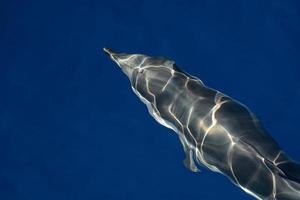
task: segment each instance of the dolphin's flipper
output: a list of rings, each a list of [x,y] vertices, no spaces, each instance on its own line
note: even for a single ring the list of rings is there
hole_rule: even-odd
[[[200,169],[196,166],[194,158],[194,154],[192,150],[188,147],[188,145],[183,138],[179,137],[181,142],[183,146],[186,157],[183,161],[183,163],[185,167],[193,172],[200,172]]]
[[[193,172],[200,172],[201,170],[196,166],[193,156],[193,152],[192,150],[188,150],[190,151],[186,152],[186,157],[183,161],[184,164],[186,168],[187,168]]]

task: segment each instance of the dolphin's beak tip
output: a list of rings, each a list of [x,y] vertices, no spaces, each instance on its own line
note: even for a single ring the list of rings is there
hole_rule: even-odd
[[[104,47],[103,50],[110,58],[112,61],[113,59],[113,61],[118,63],[118,54],[114,52],[109,48]]]
[[[104,46],[103,51],[109,55],[111,55],[113,53],[111,49],[105,47]]]

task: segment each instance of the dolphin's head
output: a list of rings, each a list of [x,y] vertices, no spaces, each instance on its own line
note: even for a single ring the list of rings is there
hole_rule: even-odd
[[[118,65],[131,81],[133,74],[133,72],[136,70],[140,69],[143,62],[147,57],[147,56],[136,54],[114,53],[111,49],[107,48],[103,48],[104,52],[106,52],[109,57]]]
[[[139,54],[135,54],[115,53],[111,49],[105,48],[103,50],[107,53],[112,60],[118,65],[127,76],[131,82],[132,88],[136,91],[146,99],[151,102],[153,101],[153,95],[155,95],[162,91],[164,87],[168,84],[168,81],[177,69],[174,61],[159,57],[152,57],[144,55]]]

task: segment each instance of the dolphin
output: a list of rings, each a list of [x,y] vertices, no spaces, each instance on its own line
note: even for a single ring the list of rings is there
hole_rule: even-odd
[[[300,165],[294,161],[282,150],[278,144],[263,127],[257,118],[246,106],[229,96],[207,86],[199,79],[181,70],[174,61],[161,57],[152,57],[140,54],[115,53],[111,49],[103,48],[107,55],[117,64],[130,80],[132,90],[147,107],[151,116],[160,124],[175,131],[181,141],[186,157],[183,162],[186,167],[193,172],[199,172],[200,165],[213,171],[218,172],[226,176],[237,186],[257,199],[276,200],[300,200]]]

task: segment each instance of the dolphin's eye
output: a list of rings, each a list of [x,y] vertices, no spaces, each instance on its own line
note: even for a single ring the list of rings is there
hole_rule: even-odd
[[[139,73],[144,73],[144,69],[142,68],[140,68],[139,71]]]

